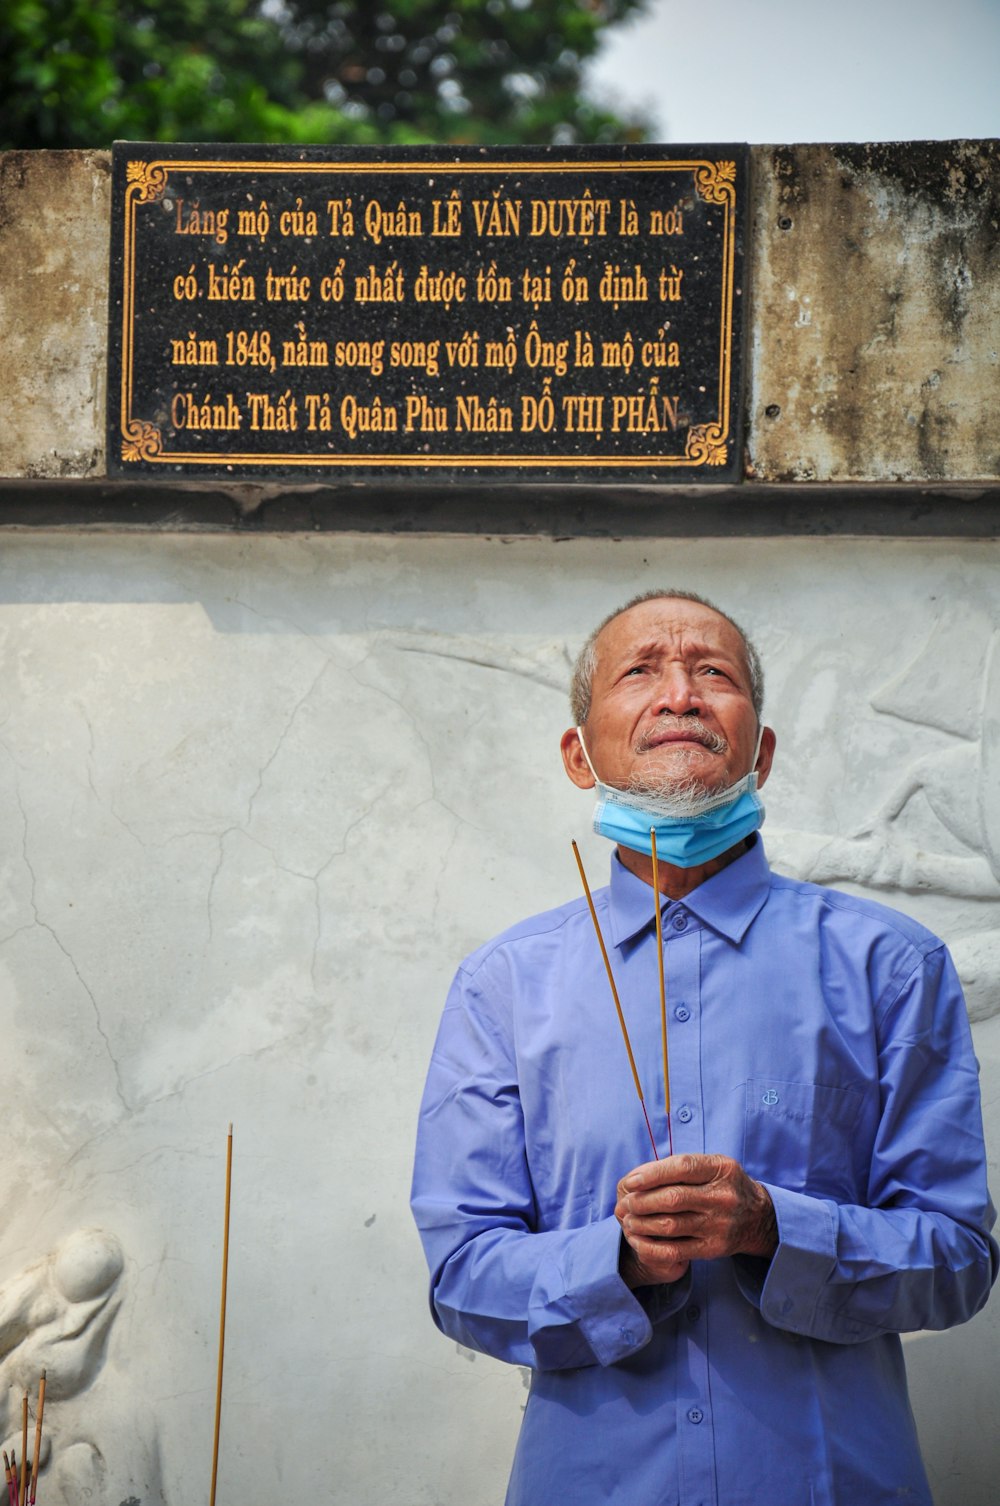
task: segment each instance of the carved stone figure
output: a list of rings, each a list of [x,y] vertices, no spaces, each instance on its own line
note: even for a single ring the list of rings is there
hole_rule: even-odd
[[[73,1232],[52,1252],[0,1286],[0,1383],[3,1399],[3,1448],[21,1455],[21,1397],[29,1394],[29,1460],[32,1454],[39,1376],[46,1371],[46,1390],[38,1489],[39,1506],[75,1506],[85,1501],[97,1506],[165,1506],[155,1435],[137,1415],[126,1388],[108,1386],[105,1372],[109,1334],[122,1301],[123,1253],[117,1238],[101,1230],[86,1229]]]

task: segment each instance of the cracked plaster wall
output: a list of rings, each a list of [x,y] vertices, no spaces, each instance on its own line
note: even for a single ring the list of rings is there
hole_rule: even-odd
[[[668,583],[716,596],[757,638],[770,672],[769,715],[780,737],[765,835],[780,867],[817,871],[909,910],[969,952],[990,1144],[1000,1146],[1000,1021],[996,1014],[1000,889],[996,771],[1000,545],[905,542],[552,543],[415,539],[5,536],[0,554],[0,863],[0,1004],[7,1105],[0,1282],[11,1279],[76,1228],[99,1226],[120,1241],[125,1263],[106,1367],[89,1393],[110,1455],[131,1447],[115,1401],[140,1395],[156,1422],[166,1502],[181,1506],[206,1484],[210,1459],[226,1123],[236,1125],[220,1503],[286,1496],[367,1506],[466,1506],[500,1500],[523,1398],[523,1376],[447,1343],[428,1320],[422,1257],[406,1206],[414,1118],[443,993],[462,954],[513,920],[577,892],[569,837],[579,837],[595,883],[608,852],[588,831],[590,803],[564,780],[558,755],[568,658],[591,623],[634,591]],[[939,1506],[987,1506],[994,1498],[997,1316],[988,1311],[962,1331],[908,1340],[914,1399]]]

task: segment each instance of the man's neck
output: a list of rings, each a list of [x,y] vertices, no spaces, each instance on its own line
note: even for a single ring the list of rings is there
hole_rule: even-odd
[[[690,867],[681,867],[662,861],[658,862],[659,890],[672,900],[680,900],[701,884],[728,866],[747,851],[747,839],[743,838],[730,849],[705,863]],[[653,887],[653,865],[650,857],[618,844],[617,851],[623,866],[649,886]]]

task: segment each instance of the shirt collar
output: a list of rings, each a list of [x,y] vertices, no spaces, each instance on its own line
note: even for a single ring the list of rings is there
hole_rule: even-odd
[[[767,899],[770,886],[770,870],[759,835],[754,834],[749,849],[731,864],[694,889],[678,903],[703,923],[731,941],[739,943]],[[651,887],[626,869],[616,851],[612,857],[609,907],[611,938],[616,946],[630,940],[655,923]],[[675,903],[663,897],[666,906]]]

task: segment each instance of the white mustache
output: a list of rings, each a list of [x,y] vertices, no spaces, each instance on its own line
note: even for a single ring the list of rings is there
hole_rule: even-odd
[[[655,725],[639,735],[633,748],[633,752],[638,754],[648,751],[655,745],[654,741],[666,730],[682,733],[685,737],[699,742],[711,752],[718,754],[726,752],[729,746],[725,738],[709,729],[695,718],[683,717],[661,716]]]

